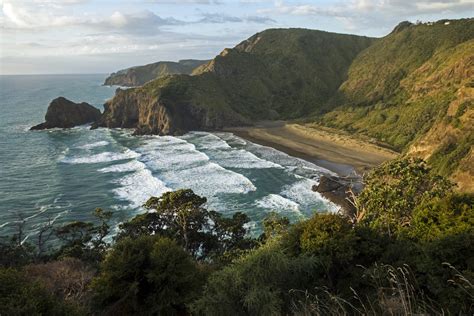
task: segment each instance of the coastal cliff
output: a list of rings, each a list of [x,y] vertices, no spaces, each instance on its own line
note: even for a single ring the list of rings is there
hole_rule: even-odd
[[[135,128],[137,134],[180,134],[193,130],[214,130],[226,127],[251,125],[262,120],[295,120],[315,128],[323,126],[366,137],[405,155],[424,158],[438,172],[454,180],[461,191],[473,191],[474,170],[471,166],[473,161],[474,91],[474,18],[413,24],[403,21],[388,35],[380,39],[303,29],[270,29],[256,34],[232,48],[226,48],[212,60],[193,69],[191,74],[178,74],[162,75],[139,87],[117,91],[116,95],[104,105],[105,111],[95,126]]]
[[[232,126],[250,124],[255,121],[265,119],[291,119],[322,111],[327,101],[345,79],[350,65],[357,54],[374,42],[373,38],[302,29],[270,29],[255,35],[231,49],[226,49],[211,61],[195,69],[192,75],[175,75],[163,76],[146,84],[142,87],[120,91],[105,107],[105,112],[98,126],[117,127],[135,127],[140,134],[171,134],[180,133],[194,129],[215,129]]]
[[[117,71],[105,79],[104,85],[116,85],[130,87],[140,86],[150,81],[166,75],[177,74],[191,74],[194,69],[210,61],[208,60],[201,60],[187,59],[185,60],[181,60],[177,62],[163,61],[158,62],[146,65],[133,67]]]
[[[124,90],[118,89],[114,98],[108,101],[104,106],[105,110],[97,126],[114,127],[135,128],[135,134],[179,135],[191,130],[213,130],[228,126],[249,125],[250,121],[234,111],[223,101],[208,99],[208,96],[219,92],[208,88],[214,86],[190,76],[167,76],[152,82],[143,87]]]

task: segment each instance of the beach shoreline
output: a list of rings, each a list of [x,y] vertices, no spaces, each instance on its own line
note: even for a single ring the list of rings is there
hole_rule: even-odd
[[[292,156],[306,160],[335,173],[340,177],[362,177],[364,173],[385,161],[393,159],[397,157],[398,153],[369,141],[351,136],[338,131],[318,126],[312,126],[278,121],[276,122],[260,122],[254,126],[246,127],[242,127],[226,128],[225,131],[231,132],[240,137],[261,145],[271,147],[286,153]]]

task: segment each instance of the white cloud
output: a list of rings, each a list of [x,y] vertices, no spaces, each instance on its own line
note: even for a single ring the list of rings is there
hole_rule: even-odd
[[[32,28],[50,26],[66,26],[80,23],[80,21],[77,17],[64,15],[52,15],[49,10],[42,8],[37,8],[35,13],[31,8],[15,5],[9,2],[4,2],[2,8],[3,14],[5,18],[2,26],[17,28]]]
[[[37,31],[43,30],[48,31],[55,27],[79,27],[87,29],[94,29],[104,31],[118,31],[128,33],[155,33],[161,27],[169,25],[175,25],[185,23],[172,18],[163,18],[150,11],[146,10],[128,13],[116,11],[109,16],[91,15],[84,14],[80,15],[67,14],[63,10],[59,9],[54,10],[50,7],[32,6],[13,4],[10,2],[4,2],[2,8],[4,19],[0,21],[2,27],[6,29],[27,29]],[[79,1],[77,0],[67,0],[70,1]]]
[[[465,10],[469,10],[474,11],[474,0],[380,0],[357,0],[341,1],[335,4],[329,5],[299,4],[288,4],[282,0],[276,1],[273,8],[258,10],[262,13],[273,14],[304,15],[329,16],[354,17],[366,14],[379,13],[388,15],[396,13],[402,13],[412,15],[420,15],[443,11],[456,11],[461,12]]]
[[[359,32],[368,29],[372,29],[376,28],[388,31],[395,25],[401,21],[413,19],[423,19],[424,16],[431,20],[434,17],[445,18],[449,15],[463,15],[467,12],[474,12],[474,0],[349,0],[323,5],[317,5],[310,3],[302,3],[296,4],[280,0],[275,2],[272,7],[258,10],[258,13],[270,15],[305,16],[310,18],[314,17],[334,19],[342,24],[346,30],[353,32]]]
[[[217,4],[221,4],[223,3],[219,0],[147,0],[150,2],[165,4],[172,4],[176,5],[187,4],[202,4],[206,5]]]
[[[231,23],[239,23],[243,22],[261,24],[268,24],[276,22],[276,21],[268,17],[264,16],[247,16],[241,17],[224,14],[218,13],[203,13],[202,18],[197,21],[192,23],[208,23],[212,24]]]

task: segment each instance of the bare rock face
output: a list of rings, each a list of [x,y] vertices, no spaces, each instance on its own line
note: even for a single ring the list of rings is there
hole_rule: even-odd
[[[93,127],[123,128],[135,128],[135,135],[155,134],[158,135],[181,135],[189,131],[196,130],[214,130],[219,129],[225,126],[236,126],[245,124],[245,120],[236,113],[231,111],[225,112],[213,111],[208,108],[202,107],[186,99],[181,99],[175,95],[168,97],[163,97],[162,95],[151,93],[145,89],[126,89],[128,90],[117,89],[115,96],[104,104],[104,112],[101,118]]]
[[[349,182],[344,180],[343,178],[328,176],[321,176],[320,180],[318,185],[313,186],[312,190],[321,193],[322,196],[339,205],[343,214],[351,218],[353,217],[356,211],[354,205],[349,202],[350,195],[349,194],[349,190],[352,186]]]
[[[38,130],[54,128],[68,128],[98,121],[100,119],[101,115],[100,111],[93,106],[87,103],[75,103],[63,97],[58,97],[51,102],[47,110],[45,117],[45,122],[32,127],[31,130]]]

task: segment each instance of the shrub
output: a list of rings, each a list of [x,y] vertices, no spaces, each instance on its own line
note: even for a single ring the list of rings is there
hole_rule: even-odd
[[[358,197],[357,202],[360,220],[373,228],[390,234],[397,233],[405,227],[410,225],[415,207],[435,198],[441,198],[449,194],[452,189],[452,184],[446,179],[433,173],[421,159],[406,158],[388,162],[373,170],[365,179],[365,185],[364,189]]]
[[[123,314],[130,314],[169,315],[180,314],[186,311],[187,305],[193,298],[200,287],[201,277],[200,271],[189,255],[175,242],[167,238],[152,236],[141,236],[134,239],[127,237],[118,242],[102,263],[100,275],[93,281],[94,301],[98,308],[108,314],[112,314],[119,311]]]
[[[62,302],[49,293],[39,282],[30,280],[23,272],[9,268],[0,268],[0,315],[74,315],[79,314],[72,307]]]

